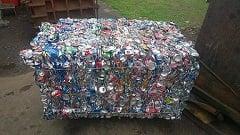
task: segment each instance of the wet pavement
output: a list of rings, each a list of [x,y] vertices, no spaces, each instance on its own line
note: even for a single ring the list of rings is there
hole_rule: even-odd
[[[37,30],[32,29],[29,17],[24,10],[20,12],[20,9],[17,16],[10,16],[3,18],[10,21],[9,27],[0,28],[0,134],[5,135],[71,135],[80,134],[87,135],[105,135],[109,134],[114,135],[157,135],[168,134],[173,135],[182,134],[187,135],[196,134],[202,135],[206,134],[204,130],[200,128],[191,121],[184,115],[181,120],[168,121],[161,119],[132,119],[124,118],[120,119],[116,118],[106,119],[90,119],[68,120],[55,120],[47,121],[42,119],[42,106],[40,100],[39,88],[34,83],[32,70],[23,64],[18,54],[21,49],[29,48],[29,42],[36,31]],[[106,5],[100,1],[99,18],[105,18],[109,17],[114,18],[121,16],[117,12],[112,10]]]

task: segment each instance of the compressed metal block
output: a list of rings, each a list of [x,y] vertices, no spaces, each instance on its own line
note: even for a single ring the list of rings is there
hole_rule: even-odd
[[[40,29],[40,31],[30,44],[32,48],[19,52],[26,63],[35,69],[35,77],[36,83],[40,88],[44,111],[44,118],[49,119],[57,118],[102,117],[110,117],[114,116],[125,117],[150,118],[156,117],[168,119],[180,118],[182,112],[184,108],[184,102],[188,99],[189,93],[193,86],[194,81],[198,75],[199,68],[198,61],[198,53],[193,47],[193,43],[186,40],[174,23],[151,21],[145,20],[107,19],[60,19],[57,24],[43,23]]]

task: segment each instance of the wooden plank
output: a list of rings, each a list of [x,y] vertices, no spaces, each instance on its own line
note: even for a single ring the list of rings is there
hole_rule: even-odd
[[[240,133],[240,128],[235,124],[231,121],[230,120],[226,120],[221,122],[222,121],[216,121],[206,124],[202,122],[199,118],[194,115],[193,114],[193,113],[187,110],[184,110],[183,114],[189,119],[201,128],[205,130],[208,134],[213,135],[239,135]],[[201,113],[200,111],[199,113]]]
[[[205,90],[202,89],[197,86],[194,86],[193,90],[191,91],[195,94],[204,99],[210,104],[214,106],[224,114],[228,116],[234,121],[240,125],[240,113],[229,106],[225,104],[218,99],[214,97],[213,96],[208,94]]]
[[[45,2],[46,4],[46,8],[47,12],[54,12],[53,8],[53,4],[52,1],[49,0]]]
[[[209,113],[209,107],[205,108],[206,107],[199,106],[199,98],[201,98],[201,97],[194,95],[194,99],[191,99],[191,102],[187,102],[186,108],[183,113],[186,116],[199,126],[209,133],[215,135],[215,134],[226,135],[239,135],[240,133],[240,127],[232,120],[225,116],[224,117],[223,115],[224,119],[219,120],[216,115],[211,112],[212,109],[211,108]],[[200,101],[203,102],[203,100]]]
[[[68,0],[68,6],[69,10],[75,10],[80,9],[80,5],[78,0]]]
[[[33,0],[35,1],[30,1],[32,2],[27,5],[31,7],[41,6],[45,6],[45,1],[43,0]]]
[[[236,135],[240,134],[240,127],[232,120],[225,116],[221,116],[225,119],[219,119],[217,113],[218,111],[212,107],[211,108],[208,104],[207,106],[205,105],[209,103],[204,101],[199,96],[193,95],[190,102],[189,100],[187,103],[186,108],[183,113],[186,116],[199,126],[209,133],[215,135],[215,134],[226,135]]]
[[[206,124],[205,124],[196,117],[189,111],[185,109],[183,112],[184,115],[193,122],[201,128],[204,129],[207,133],[211,135],[215,135],[220,134],[221,135],[221,132],[219,130],[215,130],[213,127]]]
[[[39,14],[35,15],[32,15],[31,18],[40,18],[47,17],[47,14]]]
[[[207,112],[215,116],[218,120],[223,121],[224,119],[224,118],[220,111],[215,108],[212,106],[206,103],[195,100],[191,100],[187,101],[187,104],[191,103],[201,108],[202,109],[206,110]]]
[[[57,1],[55,0],[54,3],[54,10],[57,11],[67,11],[67,4],[65,0],[61,0]]]
[[[97,4],[94,3],[93,0],[90,1],[86,0],[81,0],[81,3],[80,8],[83,9],[88,9],[93,8],[94,9],[98,7]]]

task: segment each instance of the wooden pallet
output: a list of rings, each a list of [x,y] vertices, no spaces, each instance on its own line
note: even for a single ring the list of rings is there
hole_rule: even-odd
[[[98,17],[98,1],[96,0],[30,0],[32,1],[28,4],[31,14],[31,16],[33,23],[39,25],[39,23],[43,21],[56,22],[59,18],[70,17],[76,17],[80,18],[91,17]]]

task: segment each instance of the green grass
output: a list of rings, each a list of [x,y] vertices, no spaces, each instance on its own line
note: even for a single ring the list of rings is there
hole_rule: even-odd
[[[172,21],[183,27],[186,26],[199,26],[202,24],[208,5],[205,1],[206,0],[103,0],[103,1],[114,9],[118,11],[123,17],[126,17],[131,19],[135,19],[144,18],[152,20]]]

